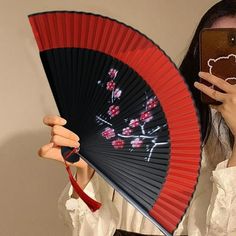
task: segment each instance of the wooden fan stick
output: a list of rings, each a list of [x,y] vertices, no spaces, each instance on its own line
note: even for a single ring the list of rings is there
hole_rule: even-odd
[[[70,181],[74,189],[81,199],[85,202],[92,212],[94,212],[101,207],[101,203],[98,202],[88,196],[80,187],[77,183],[73,176],[71,172],[70,167],[66,162],[66,159],[71,155],[75,153],[78,153],[78,148],[74,148],[73,150],[68,153],[64,159],[64,164],[65,162],[66,169],[68,173]]]

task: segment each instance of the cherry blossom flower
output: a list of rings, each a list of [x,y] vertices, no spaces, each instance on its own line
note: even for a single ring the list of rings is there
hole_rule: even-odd
[[[139,124],[139,120],[137,119],[132,119],[129,124],[130,127],[134,128],[138,126]]]
[[[137,138],[131,141],[131,143],[133,148],[137,148],[141,147],[141,146],[143,142],[143,141],[138,138]]]
[[[111,68],[108,73],[111,79],[112,77],[112,79],[116,78],[118,72],[119,71],[113,68]]]
[[[112,129],[108,127],[102,132],[102,136],[106,138],[107,139],[112,139],[110,138],[115,137],[115,134],[114,129]]]
[[[152,109],[156,107],[158,103],[158,100],[155,98],[150,98],[147,102],[147,106],[148,110]]]
[[[119,106],[117,106],[113,105],[109,107],[108,114],[112,117],[113,117],[119,114],[120,113]]]
[[[121,95],[122,91],[121,90],[117,88],[114,92],[114,97],[119,98]]]
[[[128,127],[124,128],[123,127],[122,134],[125,135],[130,135],[132,133],[132,129],[131,129]]]
[[[151,120],[152,120],[153,117],[150,111],[145,111],[141,113],[140,118],[141,121],[148,122]]]
[[[110,117],[103,118],[101,114],[96,116],[96,121],[98,125],[103,124],[106,128],[100,132],[104,139],[109,140],[108,142],[112,145],[114,149],[120,149],[127,148],[131,153],[137,148],[142,148],[148,152],[148,155],[145,155],[144,160],[149,162],[151,157],[154,152],[154,148],[158,145],[165,145],[169,142],[157,142],[158,138],[158,133],[162,127],[159,126],[154,129],[149,130],[148,124],[145,127],[145,123],[151,121],[154,117],[152,110],[158,105],[159,101],[155,95],[155,94],[150,95],[145,92],[145,100],[140,104],[144,109],[140,112],[139,116],[132,116],[136,118],[131,118],[131,113],[123,119],[125,124],[120,132],[120,126],[123,122],[115,123],[113,125],[112,119],[114,116],[118,116],[121,112],[122,107],[120,107],[116,101],[120,100],[122,95],[124,91],[119,88],[117,83],[115,80],[119,71],[113,68],[109,68],[106,77],[106,81],[104,84],[101,80],[97,81],[98,85],[105,89],[108,94],[108,100],[106,104],[109,104],[107,113]],[[146,139],[150,140],[150,142],[145,142]],[[128,144],[128,146],[124,145]],[[78,152],[79,155],[79,149]]]
[[[112,143],[113,147],[116,149],[122,149],[124,146],[124,140],[120,139],[115,139],[117,140],[113,140]]]
[[[116,85],[114,81],[110,80],[112,81],[107,82],[106,87],[107,90],[111,91],[115,88],[115,84]]]

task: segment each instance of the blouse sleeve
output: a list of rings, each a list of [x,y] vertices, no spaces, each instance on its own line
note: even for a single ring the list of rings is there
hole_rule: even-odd
[[[72,233],[71,235],[75,236],[79,235],[102,236],[113,236],[116,230],[119,218],[119,214],[117,209],[112,200],[113,188],[109,185],[95,172],[89,182],[84,189],[84,192],[89,196],[103,205],[93,213],[84,202],[80,198],[76,199],[72,197],[73,188],[69,182],[65,190],[64,195],[62,192],[62,196],[65,195],[64,199],[63,201],[63,197],[59,198],[58,207],[59,205],[59,212],[60,218],[64,218],[65,223]]]
[[[213,182],[213,189],[210,202],[207,213],[206,222],[207,236],[216,236],[220,235],[224,236],[231,236],[236,235],[236,166],[231,167],[227,167],[228,159],[219,163],[214,171],[212,171],[211,181]]]

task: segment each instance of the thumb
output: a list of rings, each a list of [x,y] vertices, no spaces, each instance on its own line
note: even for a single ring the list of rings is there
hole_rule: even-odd
[[[38,155],[41,157],[45,157],[47,152],[54,146],[54,143],[52,142],[49,143],[41,147],[38,151]]]

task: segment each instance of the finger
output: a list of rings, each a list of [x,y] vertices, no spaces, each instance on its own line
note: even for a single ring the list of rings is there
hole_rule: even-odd
[[[51,126],[56,125],[65,125],[67,121],[63,118],[59,116],[55,115],[46,115],[43,119],[44,124]]]
[[[78,141],[80,140],[79,136],[75,134],[75,133],[64,127],[59,125],[54,125],[52,128],[51,133],[52,137],[54,135],[59,135],[69,139],[74,139],[72,140]]]
[[[199,72],[199,77],[203,78],[202,79],[206,80],[212,84],[216,86],[224,91],[228,93],[232,92],[232,85],[226,81],[212,74],[205,72]]]
[[[78,147],[80,146],[80,143],[76,141],[69,139],[66,138],[59,135],[55,135],[51,138],[50,142],[52,142],[56,145],[61,146]]]
[[[38,155],[41,157],[45,157],[47,152],[53,147],[54,143],[52,142],[50,142],[50,143],[43,146],[38,150]]]
[[[222,93],[211,88],[203,84],[198,82],[194,82],[194,86],[201,91],[207,95],[215,100],[223,102],[225,98],[226,94]]]

